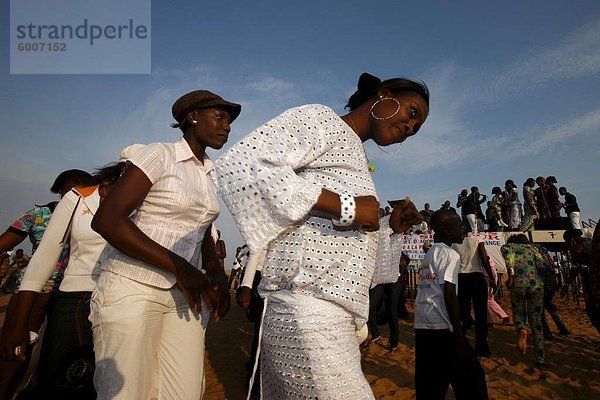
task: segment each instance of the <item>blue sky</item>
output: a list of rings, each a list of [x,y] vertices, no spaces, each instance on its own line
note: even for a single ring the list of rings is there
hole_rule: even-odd
[[[579,199],[583,219],[599,217],[600,86],[600,3],[596,1],[517,1],[491,2],[398,1],[237,1],[209,2],[164,0],[152,2],[152,73],[147,75],[9,75],[9,40],[0,42],[0,119],[2,138],[0,149],[0,226],[6,226],[30,205],[54,199],[47,189],[58,172],[68,168],[93,169],[116,159],[120,150],[128,144],[178,140],[179,131],[169,128],[171,104],[180,94],[203,87],[244,105],[225,149],[247,133],[289,107],[309,103],[324,103],[343,114],[345,101],[354,90],[359,74],[366,71],[385,79],[401,75],[426,81],[431,91],[431,114],[418,135],[406,142],[398,154],[388,155],[367,143],[367,154],[378,166],[373,176],[382,201],[410,195],[420,209],[427,200],[435,210],[446,198],[454,202],[460,189],[476,185],[486,194],[510,177],[520,188],[526,177],[553,175]],[[225,208],[219,223],[232,252],[241,241]],[[9,37],[9,5],[3,1],[0,11],[0,28],[5,39]]]

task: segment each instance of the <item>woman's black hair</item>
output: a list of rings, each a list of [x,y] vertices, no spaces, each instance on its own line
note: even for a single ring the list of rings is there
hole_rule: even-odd
[[[186,117],[182,120],[182,122],[173,123],[170,125],[172,128],[176,128],[180,129],[184,134],[185,132],[189,126],[189,123]]]
[[[526,178],[528,179],[524,182],[523,186],[529,186],[536,183],[535,179],[530,177],[531,178]]]
[[[405,78],[394,78],[386,80],[382,82],[379,78],[367,73],[363,73],[359,78],[357,86],[357,90],[349,99],[345,107],[351,111],[355,109],[373,97],[377,95],[378,91],[382,89],[386,89],[393,93],[400,93],[407,92],[414,93],[422,97],[429,106],[429,90],[425,83],[421,81],[415,81]]]
[[[505,181],[505,186],[511,186],[509,187],[513,188],[517,186],[515,185],[513,180],[509,179]]]
[[[118,162],[116,163],[112,163],[100,168],[95,169],[93,177],[95,184],[111,184],[116,182],[121,175],[123,171],[123,163]]]
[[[494,194],[501,194],[502,191],[500,187],[496,186],[497,187],[493,187],[491,193]]]
[[[50,191],[57,194],[60,193],[61,188],[63,188],[66,184],[71,183],[73,187],[84,186],[88,186],[94,184],[94,181],[91,174],[85,171],[76,169],[71,169],[62,172],[59,174],[50,188]]]

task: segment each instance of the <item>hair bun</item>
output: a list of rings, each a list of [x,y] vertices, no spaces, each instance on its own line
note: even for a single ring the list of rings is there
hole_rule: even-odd
[[[353,110],[359,106],[370,98],[377,93],[377,92],[382,80],[366,72],[361,74],[358,81],[357,88],[356,92],[352,95],[348,101],[346,108]]]
[[[378,88],[382,81],[378,78],[368,73],[365,72],[360,75],[357,86],[358,92],[363,93],[367,93],[371,94],[377,91]]]

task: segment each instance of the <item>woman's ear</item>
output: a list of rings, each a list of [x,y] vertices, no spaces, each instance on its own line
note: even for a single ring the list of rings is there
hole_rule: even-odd
[[[186,117],[187,120],[190,124],[195,125],[197,122],[196,111],[191,111]]]

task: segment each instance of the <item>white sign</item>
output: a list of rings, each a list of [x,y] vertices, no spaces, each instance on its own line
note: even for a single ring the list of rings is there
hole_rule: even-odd
[[[504,232],[482,232],[477,234],[469,233],[469,236],[478,235],[476,236],[482,237],[487,251],[498,273],[506,273],[505,263],[500,250],[505,243]],[[424,257],[423,245],[427,241],[433,243],[433,234],[415,234],[411,235],[403,235],[401,242],[401,250],[414,262],[410,264],[419,264]]]

